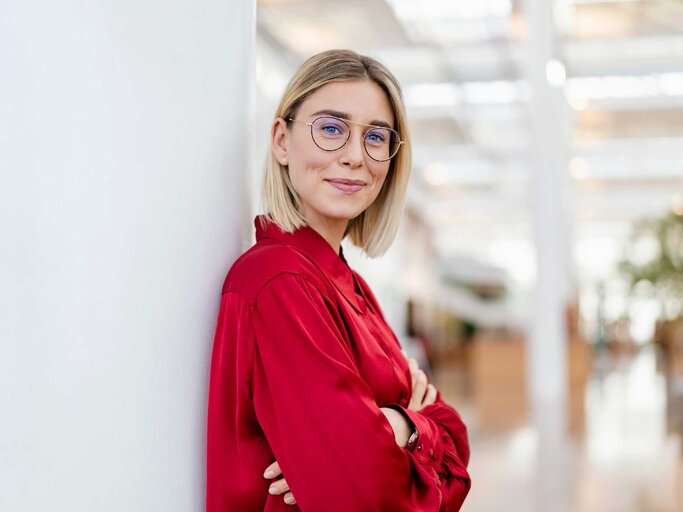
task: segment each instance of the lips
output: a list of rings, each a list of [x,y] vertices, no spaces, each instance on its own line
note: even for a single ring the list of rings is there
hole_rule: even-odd
[[[337,179],[328,179],[324,180],[332,186],[344,192],[349,193],[353,193],[358,191],[364,187],[365,183],[359,180]]]

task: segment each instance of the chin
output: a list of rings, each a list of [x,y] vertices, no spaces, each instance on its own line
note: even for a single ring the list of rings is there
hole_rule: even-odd
[[[361,214],[363,210],[357,209],[350,210],[350,209],[343,209],[335,210],[321,211],[322,215],[327,216],[325,217],[336,219],[345,220],[349,221]]]

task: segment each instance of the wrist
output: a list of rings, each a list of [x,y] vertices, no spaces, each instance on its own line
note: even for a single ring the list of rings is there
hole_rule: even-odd
[[[396,443],[401,447],[406,448],[409,440],[413,440],[413,445],[418,433],[411,423],[402,413],[391,407],[381,408],[383,412],[389,421],[393,429]]]

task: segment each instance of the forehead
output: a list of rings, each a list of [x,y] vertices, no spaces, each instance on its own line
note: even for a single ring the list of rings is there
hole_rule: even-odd
[[[363,123],[369,123],[373,120],[383,121],[389,125],[393,125],[394,114],[387,96],[383,89],[373,81],[348,81],[329,83],[321,87],[303,102],[300,108],[301,116],[309,116],[320,110],[332,110],[347,114],[348,119]]]

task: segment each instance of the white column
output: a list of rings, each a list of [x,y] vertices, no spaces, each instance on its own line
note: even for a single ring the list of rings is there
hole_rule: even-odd
[[[531,155],[530,193],[536,246],[537,277],[529,347],[529,392],[532,400],[544,402],[564,400],[566,393],[566,340],[564,320],[564,310],[569,288],[569,262],[571,255],[565,216],[567,159],[567,114],[561,87],[550,84],[548,77],[557,77],[555,65],[559,64],[553,27],[552,3],[545,0],[526,0],[526,13],[529,27],[527,75],[532,91],[530,110],[532,138]]]
[[[531,88],[530,114],[532,137],[531,148],[531,179],[530,194],[536,246],[537,278],[530,329],[527,346],[527,388],[531,406],[533,423],[539,438],[536,466],[537,491],[535,505],[536,512],[552,511],[561,512],[565,510],[559,504],[566,503],[569,490],[568,451],[566,432],[567,422],[567,354],[565,320],[565,308],[570,288],[571,249],[566,212],[568,198],[567,177],[567,111],[562,89],[564,82],[564,70],[559,52],[553,8],[556,2],[545,0],[525,0],[524,5],[528,28],[526,75]]]
[[[0,360],[0,511],[196,511],[204,509],[206,403],[210,355],[223,277],[242,247],[244,196],[256,2],[213,2],[144,0],[108,2],[4,0],[0,20],[0,334],[2,353]]]

